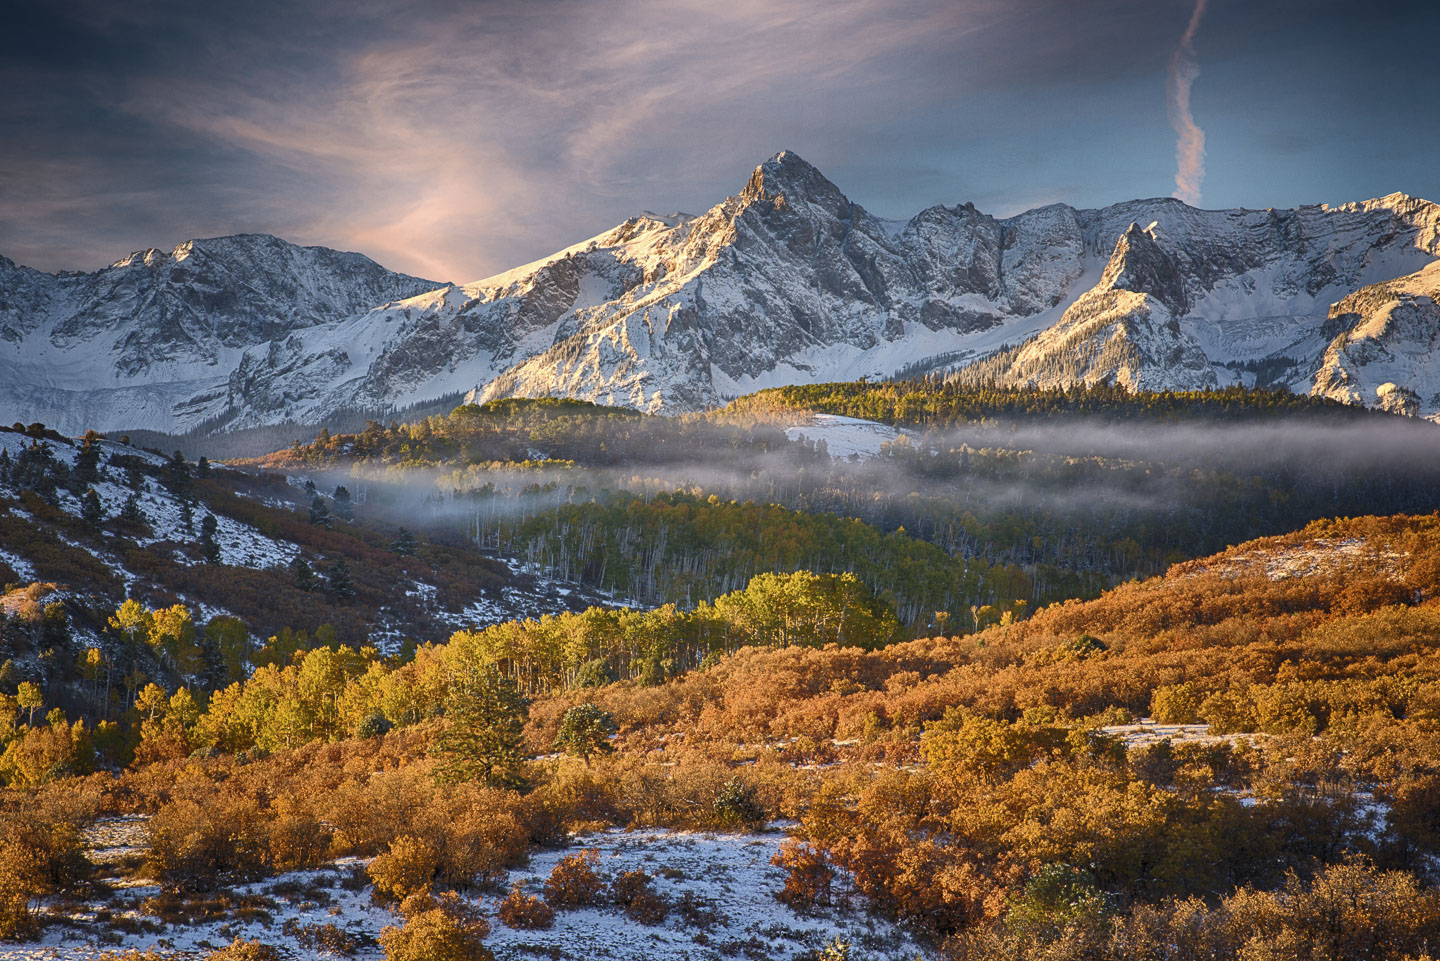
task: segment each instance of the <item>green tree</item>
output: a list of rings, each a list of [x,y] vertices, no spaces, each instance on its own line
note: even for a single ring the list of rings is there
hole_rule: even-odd
[[[104,518],[103,507],[98,495],[94,489],[90,487],[81,500],[81,519],[88,533],[95,535],[102,533]]]
[[[33,727],[35,713],[43,704],[43,698],[39,686],[32,682],[26,681],[20,683],[17,688],[16,702],[19,709],[27,712],[27,724]]]
[[[333,498],[335,515],[347,521],[352,521],[354,516],[351,494],[344,485],[336,487]]]
[[[181,451],[176,450],[167,462],[165,469],[165,484],[173,496],[183,501],[188,500],[191,493],[191,473],[190,468]]]
[[[290,562],[289,567],[294,579],[295,586],[300,590],[308,592],[314,590],[315,586],[314,572],[309,563],[302,558],[298,556]]]
[[[88,486],[94,484],[99,478],[99,470],[100,452],[97,442],[99,436],[92,431],[87,433],[85,440],[78,452],[74,464],[74,479],[77,484]]]
[[[563,716],[552,747],[583,759],[588,767],[592,755],[598,753],[608,753],[614,749],[609,739],[618,729],[612,714],[591,703],[585,703],[568,709]]]
[[[390,548],[392,552],[400,556],[410,557],[414,555],[418,549],[418,545],[414,536],[408,529],[401,527],[397,533],[397,535]]]
[[[354,597],[356,592],[348,564],[342,556],[335,560],[327,571],[328,587],[331,594],[339,599],[348,599]]]
[[[217,565],[221,563],[221,549],[216,536],[218,527],[218,523],[213,514],[207,513],[201,522],[201,534],[199,542],[205,560],[212,565]]]
[[[131,492],[127,496],[120,513],[120,518],[127,523],[137,525],[146,523],[146,518],[139,505],[138,499],[135,493]]]
[[[230,683],[243,680],[247,674],[247,664],[251,651],[249,632],[243,622],[237,618],[226,616],[218,616],[210,619],[205,628],[203,645],[207,669],[207,675],[216,689]]]
[[[328,528],[333,524],[329,509],[321,495],[317,493],[313,496],[309,511],[309,523]]]
[[[502,676],[495,668],[464,665],[452,674],[444,704],[448,723],[433,749],[440,761],[436,776],[444,783],[479,780],[494,786],[512,786],[521,783],[521,766],[525,758],[522,733],[528,710],[528,702],[512,679]]]

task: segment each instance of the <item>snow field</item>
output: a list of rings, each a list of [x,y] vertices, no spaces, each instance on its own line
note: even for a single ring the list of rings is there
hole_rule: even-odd
[[[512,930],[499,921],[497,895],[470,896],[493,927],[485,943],[501,961],[540,957],[674,961],[715,961],[737,958],[791,959],[840,938],[866,957],[880,961],[912,961],[920,952],[919,942],[891,923],[840,907],[799,915],[774,899],[783,886],[784,872],[768,863],[785,837],[780,831],[734,834],[611,830],[573,838],[572,847],[536,853],[527,867],[511,872],[503,887],[518,882],[530,893],[541,894],[545,878],[562,858],[583,849],[597,850],[600,870],[610,876],[638,869],[653,875],[653,889],[674,902],[688,895],[699,908],[688,917],[673,909],[663,923],[651,927],[629,920],[617,906],[557,912],[550,930]],[[109,898],[75,904],[47,905],[53,916],[71,919],[50,925],[41,941],[0,947],[0,959],[88,961],[108,951],[159,950],[194,958],[240,937],[269,944],[293,959],[315,956],[297,937],[305,926],[333,924],[362,942],[353,957],[366,961],[384,956],[375,939],[384,927],[400,923],[398,915],[373,903],[369,887],[352,881],[365,862],[351,857],[322,869],[290,872],[263,881],[233,886],[233,900],[259,908],[222,920],[166,927],[140,908],[143,901],[160,893],[156,886],[115,877],[107,879]],[[91,861],[111,866],[143,850],[143,819],[119,818],[102,822],[88,833]]]

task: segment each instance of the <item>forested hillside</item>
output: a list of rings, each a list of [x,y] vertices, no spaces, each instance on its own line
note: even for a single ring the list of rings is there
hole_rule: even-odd
[[[712,415],[669,419],[566,400],[494,402],[407,424],[372,425],[359,435],[325,435],[260,461],[268,470],[327,471],[341,483],[364,485],[373,503],[405,507],[423,498],[427,519],[465,532],[479,546],[520,556],[555,575],[650,603],[690,605],[741,586],[755,573],[798,569],[856,572],[873,591],[892,592],[903,621],[918,633],[929,629],[932,613],[1025,601],[1032,609],[1063,598],[1093,596],[1104,587],[1266,533],[1279,533],[1323,517],[1440,509],[1440,429],[1425,422],[1277,392],[1235,390],[1147,395],[1106,388],[1062,392],[964,391],[944,384],[859,384],[766,391]],[[828,457],[823,431],[805,420],[814,412],[883,419],[916,428],[867,458]],[[955,588],[924,587],[949,578]],[[960,571],[933,572],[937,563]]]
[[[1118,385],[1076,385],[1066,388],[1033,388],[975,385],[937,378],[875,382],[865,381],[790,386],[768,389],[735,400],[723,412],[734,418],[763,418],[778,411],[816,411],[921,427],[946,428],[988,419],[1039,421],[1078,417],[1117,421],[1199,419],[1233,421],[1282,418],[1299,414],[1322,415],[1336,423],[1389,421],[1389,415],[1328,399],[1278,390],[1231,388],[1183,391],[1133,391]]]
[[[692,615],[588,615],[550,636],[565,643],[591,623],[598,644],[574,653],[589,671],[546,674],[516,660],[517,644],[545,633],[530,625],[462,633],[404,663],[341,645],[301,652],[207,698],[187,688],[146,692],[131,715],[134,758],[117,779],[112,743],[26,690],[12,703],[4,757],[6,838],[23,838],[34,867],[2,874],[11,934],[51,923],[90,880],[128,873],[160,885],[138,916],[263,933],[255,908],[274,903],[223,893],[278,872],[297,879],[345,855],[374,859],[353,880],[399,911],[379,940],[390,957],[411,957],[400,946],[452,943],[479,957],[483,940],[575,910],[630,911],[633,925],[683,926],[704,904],[667,895],[664,854],[624,883],[582,852],[557,864],[543,887],[506,891],[527,856],[573,831],[609,824],[739,831],[779,816],[799,821],[773,859],[783,872],[775,912],[829,912],[842,903],[909,924],[927,955],[955,958],[1420,958],[1440,933],[1440,902],[1432,886],[1440,838],[1434,798],[1440,787],[1440,519],[1430,516],[1332,520],[1175,567],[1163,578],[1123,586],[1094,601],[1065,603],[970,635],[884,645],[883,609],[840,580],[769,580]],[[613,659],[650,630],[679,639],[704,619],[715,642],[700,668],[607,680]],[[142,851],[125,867],[88,867],[78,832],[98,816],[141,815]],[[370,913],[275,934],[287,945],[322,936],[361,947],[378,934]],[[110,929],[100,917],[66,922],[92,934]],[[323,875],[313,875],[305,897],[324,896]]]

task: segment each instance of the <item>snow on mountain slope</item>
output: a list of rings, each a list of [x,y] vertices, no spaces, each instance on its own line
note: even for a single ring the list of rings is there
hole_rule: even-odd
[[[959,375],[964,381],[977,383],[1002,379],[1046,388],[1113,381],[1131,389],[1167,389],[1195,383],[1201,387],[1215,386],[1216,377],[1201,346],[1181,329],[1175,318],[1185,307],[1186,293],[1174,261],[1162,250],[1153,228],[1144,231],[1132,223],[1118,242],[1097,286],[1083,294],[1065,313],[1059,322],[1023,345],[962,369]]]
[[[1390,281],[1366,286],[1336,303],[1329,311],[1326,328],[1340,331],[1326,348],[1320,369],[1316,373],[1312,392],[1349,403],[1377,406],[1394,412],[1436,418],[1440,413],[1440,368],[1435,364],[1440,345],[1440,264],[1436,262],[1413,274]]]
[[[0,411],[74,432],[90,428],[145,427],[164,430],[190,428],[208,419],[231,417],[235,407],[229,389],[230,375],[246,351],[258,344],[282,341],[294,332],[348,317],[377,303],[418,294],[440,284],[388,271],[361,255],[314,247],[299,247],[267,235],[242,235],[184,242],[168,253],[152,249],[135,253],[96,273],[44,274],[0,258]]]
[[[1357,360],[1330,359],[1332,340],[1347,327],[1330,308],[1363,288],[1416,274],[1440,255],[1440,206],[1399,194],[1361,203],[1282,210],[1199,210],[1165,197],[1086,211],[1056,204],[998,220],[967,205],[930,207],[905,222],[875,218],[796,154],[785,151],[757,167],[742,190],[699,216],[645,214],[540,260],[462,287],[391,274],[362,257],[255,236],[190,242],[167,254],[144,251],[92,275],[47,275],[0,260],[0,419],[42,420],[65,429],[142,427],[175,430],[318,421],[341,410],[386,411],[464,391],[477,402],[507,396],[570,396],[668,414],[699,410],[767,386],[965,370],[961,377],[1012,384],[1112,381],[1147,388],[1277,384],[1406,409],[1428,389],[1429,342],[1411,325],[1388,335],[1384,349],[1403,358],[1382,401],[1376,384],[1349,391],[1339,370],[1354,378]]]
[[[1358,204],[1304,207],[1291,211],[1200,211],[1173,200],[1139,201],[1081,214],[1081,221],[1097,239],[1122,233],[1100,285],[1083,295],[1058,323],[1029,342],[961,371],[960,380],[975,383],[1058,385],[1109,381],[1150,389],[1198,389],[1237,383],[1324,392],[1316,383],[1329,341],[1339,332],[1330,306],[1363,286],[1409,274],[1440,257],[1440,206],[1398,194]],[[1417,344],[1405,349],[1416,360],[1406,376],[1416,377],[1431,360]],[[1350,402],[1376,404],[1376,398],[1355,395]],[[1140,297],[1120,297],[1115,289],[1128,290]]]

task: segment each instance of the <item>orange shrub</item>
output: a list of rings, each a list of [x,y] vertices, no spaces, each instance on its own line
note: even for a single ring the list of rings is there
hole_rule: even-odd
[[[544,884],[545,898],[551,906],[564,910],[593,906],[599,903],[604,887],[604,879],[598,870],[599,856],[597,851],[590,849],[567,856],[557,863]]]
[[[512,929],[533,930],[551,928],[554,918],[554,910],[540,898],[526,894],[517,882],[499,905],[498,914],[500,921]]]

